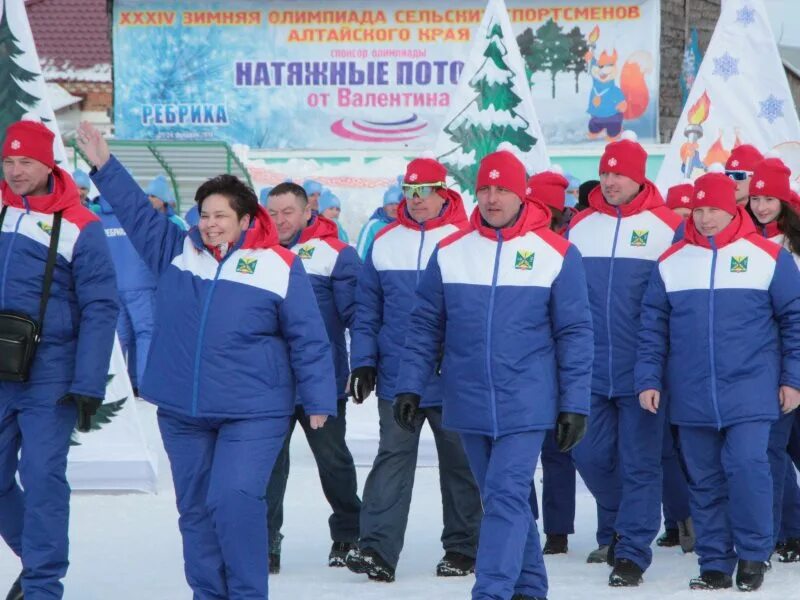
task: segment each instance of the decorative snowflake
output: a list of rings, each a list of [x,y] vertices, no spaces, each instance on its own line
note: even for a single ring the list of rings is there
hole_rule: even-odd
[[[765,183],[763,180],[759,180],[755,183],[755,187],[758,189],[762,189],[765,187]]]
[[[532,189],[529,187],[527,187],[526,190],[526,195],[530,195],[532,193]]]
[[[714,67],[713,74],[722,77],[727,82],[730,77],[739,74],[739,69],[738,67],[739,59],[733,57],[726,51],[722,56],[714,59]]]
[[[682,196],[681,198],[681,202],[684,204],[688,204],[690,202],[690,198],[687,196]]]
[[[702,190],[701,190],[697,192],[696,196],[698,200],[702,200],[705,196],[705,192]]]
[[[417,180],[418,179],[418,175],[416,173],[412,173],[409,177],[409,180],[413,182]]]
[[[750,5],[746,5],[737,11],[737,15],[736,22],[746,27],[753,24],[755,21],[755,11]]]
[[[500,177],[500,173],[499,171],[495,169],[496,170],[492,170],[489,174],[490,179],[492,179],[494,180],[499,178]]]
[[[783,108],[786,101],[778,98],[771,93],[765,100],[759,101],[760,111],[757,116],[766,119],[771,125],[776,119],[784,117]]]
[[[612,157],[608,160],[608,164],[611,168],[612,167],[616,166],[618,162],[617,159]]]
[[[21,145],[20,141],[15,139],[11,143],[11,148],[14,150],[18,150],[21,146]]]
[[[731,166],[734,168],[736,168],[740,165],[739,160],[734,160],[731,162]]]

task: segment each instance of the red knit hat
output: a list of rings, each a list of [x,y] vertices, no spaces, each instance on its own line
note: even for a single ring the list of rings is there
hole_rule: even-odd
[[[412,160],[407,167],[403,182],[405,184],[417,185],[421,184],[442,183],[446,181],[447,173],[446,167],[433,158],[424,157]]]
[[[747,144],[743,144],[734,148],[731,153],[725,164],[725,170],[753,171],[758,163],[762,161],[764,157],[753,145]]]
[[[777,198],[782,201],[787,202],[791,200],[792,191],[790,185],[791,171],[779,158],[767,158],[757,164],[754,170],[749,185],[749,196],[768,196]]]
[[[560,173],[556,171],[545,171],[532,176],[528,181],[526,190],[528,198],[534,198],[542,202],[548,206],[563,212],[565,206],[565,199],[566,191],[569,186],[568,180]]]
[[[477,175],[476,190],[489,186],[500,186],[512,192],[524,201],[526,197],[526,171],[524,166],[517,157],[509,151],[501,150],[487,155],[481,161]]]
[[[737,212],[736,197],[735,198],[737,184],[724,173],[710,172],[698,178],[694,183],[694,193],[693,202],[691,206],[692,210],[702,207],[711,207],[720,209],[734,216]]]
[[[684,183],[673,186],[668,189],[666,203],[668,208],[673,210],[677,208],[691,208],[692,199],[694,192],[694,186],[690,183]]]
[[[631,131],[625,131],[620,140],[607,144],[599,165],[599,174],[608,173],[614,173],[628,177],[640,185],[644,183],[646,176],[646,169],[647,153],[638,142],[635,133]]]
[[[39,161],[52,169],[55,165],[53,149],[54,135],[45,125],[40,122],[27,120],[22,120],[8,126],[2,152],[2,158],[13,156],[24,156]]]

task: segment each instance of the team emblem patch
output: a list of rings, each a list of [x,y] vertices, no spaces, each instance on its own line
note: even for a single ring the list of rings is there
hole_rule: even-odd
[[[748,266],[748,256],[732,256],[731,259],[730,268],[730,272],[735,273],[743,273],[747,272]]]
[[[631,235],[630,246],[639,247],[644,247],[648,244],[649,230],[634,230]]]
[[[52,234],[52,227],[46,223],[45,223],[41,221],[37,221],[37,226],[43,231],[47,234],[50,235]]]
[[[523,250],[518,250],[516,254],[515,265],[514,264],[515,269],[522,270],[532,270],[533,268],[535,253],[531,251]]]
[[[315,251],[315,246],[304,246],[299,249],[298,254],[299,258],[303,260],[307,260],[312,258]]]
[[[249,258],[240,258],[237,264],[236,268],[236,272],[250,275],[254,274],[258,260]]]

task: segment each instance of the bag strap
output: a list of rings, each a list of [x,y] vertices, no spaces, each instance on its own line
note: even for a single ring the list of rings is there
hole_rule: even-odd
[[[2,209],[0,212],[0,230],[2,229],[2,225],[7,211],[8,205],[3,205]]]
[[[49,298],[55,264],[57,258],[58,240],[59,238],[63,211],[59,211],[54,214],[50,242],[46,267],[44,277],[42,295],[40,301],[39,326],[38,338],[41,339],[45,316],[46,308]]]

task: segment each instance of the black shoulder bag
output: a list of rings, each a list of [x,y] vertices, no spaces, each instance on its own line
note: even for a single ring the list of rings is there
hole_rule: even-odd
[[[37,346],[41,339],[46,308],[49,297],[57,254],[58,241],[62,217],[62,212],[58,212],[54,215],[47,261],[44,278],[38,322],[24,313],[0,310],[0,381],[24,382],[28,380]],[[4,206],[0,214],[0,231],[8,207]]]

